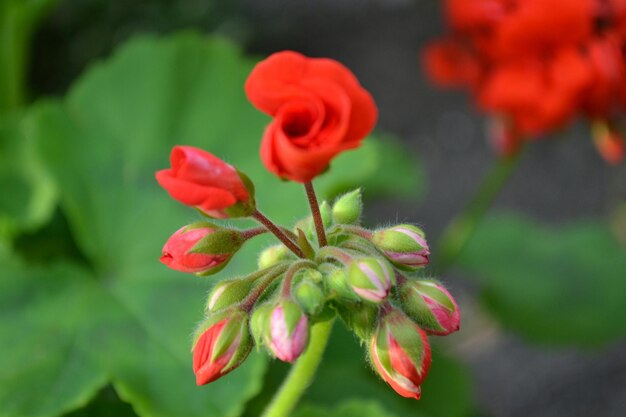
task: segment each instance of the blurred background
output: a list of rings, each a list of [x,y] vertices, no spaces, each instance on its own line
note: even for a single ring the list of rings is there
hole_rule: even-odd
[[[437,401],[420,410],[422,401],[390,410],[398,415],[514,417],[537,416],[624,416],[626,408],[626,346],[623,315],[595,313],[594,307],[626,300],[621,281],[605,292],[592,289],[596,285],[607,285],[595,275],[607,271],[616,280],[626,280],[624,244],[612,254],[615,259],[602,263],[603,254],[584,233],[570,230],[578,224],[602,224],[611,235],[625,239],[626,164],[610,167],[595,153],[586,124],[578,123],[550,138],[531,144],[521,158],[519,166],[494,204],[493,212],[514,216],[516,220],[499,217],[486,223],[485,230],[465,252],[459,268],[452,268],[443,278],[460,302],[463,320],[462,331],[437,342],[435,349],[455,363],[451,366],[434,360],[429,379],[439,376]],[[109,57],[135,35],[164,34],[190,30],[221,35],[242,46],[246,53],[260,57],[279,50],[292,49],[310,56],[333,57],[348,66],[373,95],[380,109],[379,132],[397,137],[419,171],[420,183],[410,192],[371,199],[366,205],[366,224],[373,225],[395,221],[420,223],[433,243],[450,220],[463,209],[497,157],[488,143],[485,118],[474,109],[471,99],[462,92],[440,90],[430,84],[420,65],[420,49],[446,31],[439,0],[318,0],[314,1],[242,0],[237,1],[195,0],[174,1],[158,0],[62,0],[48,9],[34,28],[27,75],[28,103],[44,97],[63,97],[80,76]],[[129,407],[122,405],[111,388],[103,388],[97,400],[114,413],[75,411],[73,415],[133,415]],[[499,222],[520,223],[504,246],[513,251],[511,263],[501,258],[498,241],[489,230],[503,230]],[[522,282],[520,287],[502,289],[502,267],[482,271],[479,264],[504,262]],[[548,253],[560,244],[559,238],[567,239],[566,249],[552,253],[560,259],[544,266],[537,261],[531,246],[545,247]],[[265,391],[274,389],[285,371],[283,365],[270,364],[279,370],[268,378]],[[559,286],[543,291],[542,283],[550,282],[549,270],[558,275]],[[530,304],[520,310],[511,294],[524,294]],[[23,248],[38,231],[30,231],[17,238]],[[584,300],[582,307],[568,301],[571,285],[576,287],[576,300]],[[610,329],[596,334],[576,333],[580,328]],[[576,264],[590,253],[595,253],[595,263]],[[562,338],[559,334],[560,318],[570,326]],[[310,399],[315,402],[324,395],[314,387]],[[578,279],[561,276],[571,272],[584,275]],[[319,379],[334,375],[323,369]],[[469,405],[449,407],[458,400]],[[344,343],[357,343],[339,334]],[[331,345],[329,363],[335,361]],[[611,301],[604,300],[604,294],[612,294]],[[426,387],[423,398],[430,396]]]

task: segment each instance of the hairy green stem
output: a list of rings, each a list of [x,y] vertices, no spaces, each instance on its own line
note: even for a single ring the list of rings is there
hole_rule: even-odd
[[[331,333],[334,319],[314,324],[311,329],[311,335],[308,347],[296,362],[289,374],[268,406],[261,417],[289,417],[302,396],[313,380],[316,371],[321,361]]]
[[[438,257],[436,264],[440,271],[445,270],[453,264],[465,247],[494,201],[514,171],[522,154],[521,149],[515,156],[499,158],[495,164],[488,173],[465,209],[448,224],[440,239],[436,253]]]

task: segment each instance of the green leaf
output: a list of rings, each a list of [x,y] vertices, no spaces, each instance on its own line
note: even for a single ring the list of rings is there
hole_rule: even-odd
[[[32,324],[27,315],[4,321],[7,333],[28,327],[28,333],[11,338],[16,355],[33,347],[33,335],[44,334],[50,322],[68,320],[65,331],[73,337],[59,337],[54,352],[69,349],[62,344],[75,340],[71,353],[89,366],[79,367],[80,376],[64,379],[63,390],[55,391],[54,403],[39,402],[36,377],[24,378],[17,405],[13,405],[14,385],[0,386],[0,417],[5,409],[11,417],[31,415],[29,407],[37,407],[38,416],[53,416],[80,406],[109,382],[122,400],[129,402],[137,414],[144,417],[238,416],[245,402],[259,391],[266,360],[255,353],[238,369],[219,381],[196,388],[191,367],[190,334],[195,322],[201,319],[205,295],[214,278],[203,279],[171,271],[157,261],[166,238],[183,225],[200,219],[196,212],[171,200],[154,179],[154,171],[167,167],[170,149],[177,143],[198,146],[215,153],[248,174],[256,183],[259,205],[272,219],[292,221],[307,209],[301,185],[282,182],[263,169],[258,157],[259,141],[268,119],[248,104],[243,92],[244,82],[254,63],[229,42],[188,33],[161,39],[141,38],[129,43],[107,61],[94,67],[75,85],[62,103],[52,101],[38,104],[29,111],[32,138],[59,188],[61,205],[74,238],[90,269],[50,265],[50,271],[79,270],[66,291],[66,286],[47,285],[45,274],[30,284],[11,277],[31,274],[30,268],[17,269],[3,285],[15,286],[22,294],[18,308],[35,309],[54,292],[60,301],[44,309],[46,320]],[[229,276],[253,271],[258,248],[272,238],[267,236],[258,238],[236,255],[228,269]],[[50,372],[36,361],[31,364],[31,374]],[[351,177],[351,187],[364,180],[370,171]],[[69,366],[56,354],[53,364],[57,367]],[[30,287],[39,287],[36,299],[27,296]],[[4,372],[13,372],[18,361],[8,364]],[[9,318],[17,313],[2,305]],[[76,312],[72,306],[85,308]]]
[[[532,221],[511,215],[487,219],[481,227],[460,258],[460,266],[474,275],[482,285],[484,304],[503,325],[534,341],[555,344],[575,344],[583,346],[601,345],[626,335],[626,311],[624,307],[624,295],[626,291],[626,251],[619,245],[606,226],[597,222],[581,222],[558,227],[544,228]]]
[[[397,415],[387,412],[378,402],[363,400],[347,400],[331,410],[327,408],[313,405],[303,405],[296,410],[294,417],[394,417]]]
[[[47,268],[27,268],[4,261],[0,274],[0,394],[0,417],[40,417],[54,415],[82,406],[106,383],[107,375],[91,352],[92,342],[85,331],[92,328],[92,316],[97,313],[99,303],[98,290],[88,272],[68,265],[59,265]]]
[[[53,182],[34,153],[32,139],[29,133],[32,128],[32,118],[16,113],[0,115],[0,191],[0,235],[9,238],[21,231],[33,230],[45,223],[52,214],[57,195]]]

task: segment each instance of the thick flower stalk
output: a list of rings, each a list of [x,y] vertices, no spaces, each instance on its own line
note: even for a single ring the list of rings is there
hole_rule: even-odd
[[[450,31],[446,37],[431,44],[424,52],[424,62],[426,70],[434,81],[443,86],[467,88],[472,94],[479,108],[487,113],[494,119],[491,125],[491,138],[495,148],[502,155],[509,156],[518,152],[523,142],[545,136],[558,130],[578,117],[588,120],[593,126],[594,143],[605,160],[613,164],[623,161],[626,146],[619,120],[626,109],[626,87],[623,81],[626,75],[626,60],[623,51],[626,46],[626,2],[618,0],[447,0],[444,3],[446,18]]]
[[[246,242],[262,233],[272,233],[279,241],[258,255],[258,270],[246,276],[217,281],[206,299],[205,316],[196,332],[193,344],[193,368],[198,386],[209,383],[236,369],[255,346],[282,361],[295,363],[291,374],[266,410],[265,417],[287,417],[311,381],[330,335],[334,317],[338,316],[369,348],[369,356],[377,373],[401,395],[418,399],[421,394],[420,384],[428,374],[430,355],[427,334],[445,335],[459,329],[459,311],[456,302],[441,284],[421,277],[431,254],[425,235],[416,225],[403,224],[372,230],[361,227],[362,207],[361,189],[357,189],[339,197],[332,203],[318,201],[311,180],[329,168],[332,159],[343,151],[357,147],[374,126],[377,110],[372,98],[346,67],[330,59],[311,59],[294,52],[283,52],[272,56],[255,67],[245,87],[247,95],[256,107],[273,117],[263,136],[260,155],[267,169],[281,178],[303,183],[312,213],[290,228],[275,224],[256,208],[253,182],[238,169],[203,150],[187,146],[176,146],[171,153],[171,168],[157,172],[157,180],[174,199],[199,211],[202,215],[216,219],[247,217],[258,221],[261,227],[239,230],[215,220],[193,223],[178,230],[165,244],[161,261],[171,269],[201,276],[210,275],[222,270]]]

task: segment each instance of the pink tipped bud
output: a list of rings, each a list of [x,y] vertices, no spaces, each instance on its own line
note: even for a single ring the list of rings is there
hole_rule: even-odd
[[[407,224],[403,224],[380,230],[373,233],[371,240],[385,255],[394,264],[405,269],[415,269],[423,266],[429,263],[430,252],[423,231],[415,226]]]
[[[400,287],[400,296],[404,311],[422,328],[429,333],[436,335],[447,335],[459,330],[460,326],[460,311],[458,305],[454,299],[444,286],[434,281],[425,281],[409,280]]]
[[[205,275],[215,273],[224,268],[233,255],[241,246],[244,240],[239,231],[222,228],[206,223],[183,227],[174,233],[164,245],[160,261],[172,269],[184,272]]]
[[[375,303],[379,303],[387,297],[391,288],[393,272],[390,266],[385,262],[375,258],[363,258],[356,259],[349,264],[347,268],[347,275],[348,281],[353,291],[362,299]]]
[[[200,327],[196,334],[196,339],[193,349],[193,369],[196,376],[196,385],[203,385],[211,382],[230,372],[241,364],[246,358],[251,350],[252,346],[248,329],[246,312],[236,310],[216,316],[211,317],[204,323]]]
[[[397,311],[391,311],[382,318],[371,340],[369,348],[369,355],[378,374],[399,394],[404,397],[418,399],[422,396],[420,385],[426,377],[431,363],[431,352],[426,333],[401,312]]]
[[[595,123],[593,130],[594,145],[604,160],[613,165],[616,165],[623,161],[623,160],[626,155],[626,142],[621,134],[614,127],[604,123]]]
[[[286,362],[292,362],[299,357],[306,347],[308,342],[309,330],[308,318],[297,304],[289,300],[285,299],[275,306],[271,313],[270,318],[269,341],[268,346],[272,353],[279,359]]]

